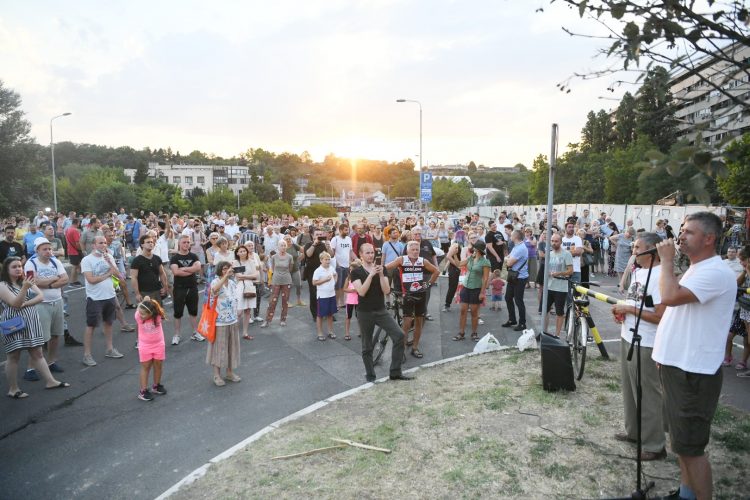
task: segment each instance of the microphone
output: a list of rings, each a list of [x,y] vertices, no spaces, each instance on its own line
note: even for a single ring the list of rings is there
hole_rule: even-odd
[[[655,255],[658,253],[657,248],[652,248],[652,249],[636,254],[636,257],[639,257],[649,255]]]

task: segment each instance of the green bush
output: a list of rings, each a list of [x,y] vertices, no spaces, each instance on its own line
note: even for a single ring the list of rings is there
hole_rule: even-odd
[[[291,205],[281,200],[277,200],[269,203],[257,202],[241,207],[239,213],[241,218],[245,218],[252,219],[253,214],[258,215],[264,213],[268,215],[279,216],[283,214],[293,215],[296,219],[298,215]]]
[[[322,217],[337,217],[338,214],[335,208],[327,204],[312,204],[311,206],[302,208],[299,212],[299,216],[307,216],[311,218]]]

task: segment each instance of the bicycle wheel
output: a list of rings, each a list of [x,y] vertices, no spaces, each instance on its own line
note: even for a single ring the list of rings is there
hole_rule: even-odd
[[[576,315],[575,309],[572,305],[567,307],[565,317],[564,327],[565,335],[565,339],[568,344],[572,346],[574,342],[573,340],[574,336],[576,321],[577,320]]]
[[[374,364],[378,364],[381,358],[388,340],[386,333],[381,327],[377,326],[374,331],[372,340],[373,344],[373,351],[372,355]]]
[[[588,322],[579,319],[575,322],[576,324],[573,339],[573,343],[572,347],[573,353],[573,364],[576,380],[580,380],[583,376],[585,364],[587,344],[587,339],[589,332]]]

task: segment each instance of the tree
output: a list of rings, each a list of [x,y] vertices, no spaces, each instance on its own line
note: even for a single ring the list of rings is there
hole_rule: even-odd
[[[456,211],[472,205],[473,197],[473,192],[471,186],[465,179],[458,182],[454,182],[448,179],[440,179],[433,182],[431,207],[435,210],[446,211]]]
[[[88,199],[88,208],[97,213],[118,211],[120,207],[124,207],[129,212],[138,208],[138,198],[132,185],[117,181],[102,184],[93,191]]]
[[[31,207],[40,197],[46,200],[50,190],[46,182],[50,177],[45,167],[47,165],[43,155],[43,150],[34,144],[30,135],[30,125],[21,109],[21,97],[14,91],[4,86],[0,79],[0,176],[3,188],[0,192],[0,214],[7,214],[24,211]]]
[[[391,189],[390,193],[392,198],[419,198],[419,177],[416,175],[409,175],[398,179]]]
[[[228,188],[223,186],[215,189],[208,193],[204,198],[206,209],[212,212],[215,212],[223,210],[231,210],[237,207],[237,199],[233,192]]]
[[[502,206],[506,204],[507,202],[507,198],[504,192],[501,191],[494,194],[490,202],[491,207],[492,206]]]
[[[250,183],[249,189],[255,196],[259,202],[269,203],[279,199],[279,193],[276,187],[269,183],[263,182],[264,183],[259,182],[257,183]]]
[[[614,140],[617,147],[624,148],[631,144],[635,140],[636,134],[636,122],[635,99],[630,92],[626,92],[621,99],[615,114]]]
[[[148,179],[149,171],[147,162],[142,162],[137,165],[136,170],[133,177],[133,182],[137,185],[141,185],[145,183]]]
[[[719,191],[726,201],[733,205],[746,206],[750,206],[750,134],[744,134],[742,138],[734,142],[727,147],[724,153],[728,172],[727,176],[719,180]]]
[[[534,160],[532,164],[532,173],[529,186],[530,202],[536,204],[546,204],[548,195],[549,173],[549,166],[546,156],[539,154]]]
[[[702,2],[675,0],[558,0],[578,10],[580,17],[590,17],[607,28],[610,33],[605,37],[588,36],[595,38],[606,38],[611,44],[600,52],[609,58],[619,59],[623,65],[612,65],[602,70],[583,74],[575,73],[565,82],[558,85],[561,90],[569,90],[569,81],[573,78],[587,79],[610,75],[622,69],[631,71],[633,65],[640,68],[642,59],[648,61],[643,70],[648,70],[654,65],[664,65],[675,71],[693,72],[697,61],[707,56],[725,64],[718,74],[718,78],[697,72],[696,77],[706,87],[706,92],[718,91],[746,111],[750,109],[750,102],[725,84],[737,78],[737,71],[746,80],[750,75],[750,64],[739,59],[738,50],[748,45],[748,21],[750,17],[744,0],[709,0]],[[563,27],[567,33],[575,36],[579,35]]]
[[[645,135],[661,152],[668,152],[676,140],[677,132],[674,114],[676,110],[669,87],[669,75],[664,67],[660,66],[648,71],[636,98],[636,127],[638,134]]]
[[[467,172],[470,174],[476,173],[477,171],[477,167],[474,161],[470,161],[467,167]]]
[[[585,152],[593,152],[597,153],[606,151],[610,148],[612,140],[612,123],[609,114],[603,109],[596,113],[590,110],[587,116],[587,120],[582,130],[581,135],[582,140],[581,145],[581,150]]]

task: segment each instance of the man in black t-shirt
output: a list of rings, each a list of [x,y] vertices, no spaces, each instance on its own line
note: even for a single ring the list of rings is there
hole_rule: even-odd
[[[22,261],[23,265],[26,259],[23,247],[22,245],[14,240],[15,236],[15,227],[10,225],[5,228],[5,240],[0,242],[0,265],[8,257],[15,256],[20,257]]]
[[[489,259],[491,266],[491,270],[501,269],[503,264],[505,249],[505,238],[502,233],[497,231],[497,224],[494,220],[489,223],[490,229],[485,236],[485,240],[487,251],[487,258]]]
[[[366,372],[366,381],[373,382],[376,378],[372,356],[373,348],[373,334],[376,326],[382,328],[392,341],[391,363],[389,376],[391,380],[409,380],[413,377],[404,376],[401,371],[404,352],[404,336],[398,324],[385,308],[384,297],[391,292],[388,278],[384,273],[382,265],[374,265],[375,252],[372,244],[366,243],[361,246],[359,255],[362,262],[362,267],[355,268],[350,274],[350,281],[359,294],[359,300],[357,311],[357,316],[362,342],[362,356]]]
[[[201,341],[206,339],[197,332],[198,322],[198,311],[199,295],[196,274],[201,272],[201,264],[198,256],[189,251],[191,244],[191,237],[183,234],[178,241],[178,252],[170,258],[170,267],[174,276],[173,301],[175,327],[172,345],[178,345],[181,339],[180,335],[181,321],[185,306],[187,306],[189,318],[193,331],[192,340]]]
[[[152,299],[162,303],[162,296],[167,296],[167,291],[166,284],[168,283],[165,271],[163,267],[161,258],[157,255],[153,254],[155,243],[154,237],[144,233],[139,240],[141,246],[142,254],[134,258],[131,264],[131,280],[135,291],[136,299],[139,303],[143,300],[143,296],[148,296]]]
[[[313,284],[313,274],[320,265],[320,254],[325,251],[330,255],[333,253],[329,243],[326,239],[326,231],[317,228],[314,232],[314,238],[312,242],[306,244],[304,248],[304,274],[303,278],[308,282],[309,292],[309,307],[313,320],[316,321],[317,317],[317,288]]]

